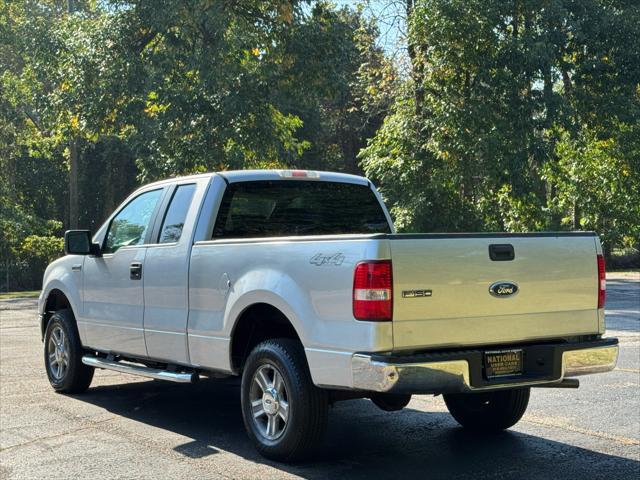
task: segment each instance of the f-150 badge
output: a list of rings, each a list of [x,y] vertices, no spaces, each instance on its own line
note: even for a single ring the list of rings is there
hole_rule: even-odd
[[[515,283],[504,281],[496,282],[491,285],[489,289],[490,294],[496,297],[507,297],[515,295],[518,291],[518,287]]]
[[[428,289],[421,289],[417,290],[403,290],[402,293],[402,297],[405,298],[414,298],[431,297],[432,295],[432,290]]]

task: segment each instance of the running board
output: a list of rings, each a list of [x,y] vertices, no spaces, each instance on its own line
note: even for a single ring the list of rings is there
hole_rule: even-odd
[[[198,379],[198,374],[194,372],[188,373],[180,373],[133,364],[116,361],[89,355],[82,356],[82,364],[98,368],[112,370],[127,374],[131,374],[155,379],[175,382],[180,383],[192,383]]]

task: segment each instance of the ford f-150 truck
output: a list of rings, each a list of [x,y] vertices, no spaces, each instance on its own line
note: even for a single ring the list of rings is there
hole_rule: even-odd
[[[406,406],[413,394],[442,394],[452,416],[465,428],[488,431],[510,428],[525,414],[531,387],[578,387],[575,376],[612,370],[618,358],[618,339],[604,337],[605,272],[599,236],[591,232],[414,234],[397,234],[379,193],[366,178],[338,173],[286,170],[221,172],[171,179],[143,186],[130,195],[94,235],[83,229],[65,233],[65,255],[47,267],[39,304],[46,370],[51,385],[57,392],[78,393],[90,387],[95,367],[177,382],[193,382],[203,376],[241,375],[241,408],[247,433],[261,454],[273,459],[290,462],[310,454],[321,439],[327,422],[328,406],[339,400],[369,398],[383,410],[398,410]]]

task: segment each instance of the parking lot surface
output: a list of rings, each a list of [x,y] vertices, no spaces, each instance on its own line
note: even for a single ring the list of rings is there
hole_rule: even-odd
[[[138,378],[104,370],[97,371],[91,388],[83,395],[66,396],[53,393],[46,378],[36,312],[36,300],[0,300],[0,479],[75,478],[143,479],[268,478],[554,478],[590,479],[640,478],[640,279],[638,273],[608,278],[607,305],[607,335],[620,337],[621,349],[617,370],[607,374],[582,377],[580,389],[533,389],[529,408],[522,421],[509,431],[495,436],[472,435],[462,430],[448,414],[441,397],[415,396],[404,411],[389,413],[381,411],[366,399],[339,403],[331,409],[327,440],[312,462],[290,466],[267,461],[255,453],[244,432],[239,405],[238,380],[206,380],[190,386]]]

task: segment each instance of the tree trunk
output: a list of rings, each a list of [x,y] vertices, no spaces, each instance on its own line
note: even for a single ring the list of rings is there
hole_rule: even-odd
[[[424,69],[420,59],[417,54],[417,46],[414,39],[408,33],[407,44],[408,54],[410,59],[411,69],[411,74],[414,85],[413,84],[415,103],[415,109],[417,114],[420,115],[424,101],[424,89],[423,85]],[[412,13],[415,6],[415,0],[406,0],[406,16],[407,30],[409,27]]]
[[[580,222],[580,216],[581,218],[580,209],[578,203],[576,199],[574,199],[573,210],[573,230],[580,230],[581,227]]]
[[[77,139],[73,138],[71,141],[69,146],[70,154],[69,185],[69,229],[78,229],[79,206],[78,197],[78,144]]]
[[[70,229],[78,229],[78,218],[79,214],[78,209],[78,147],[77,140],[74,136],[70,142],[69,146],[70,156],[69,183],[69,220],[68,224]],[[67,13],[70,14],[75,11],[74,0],[67,0]]]

